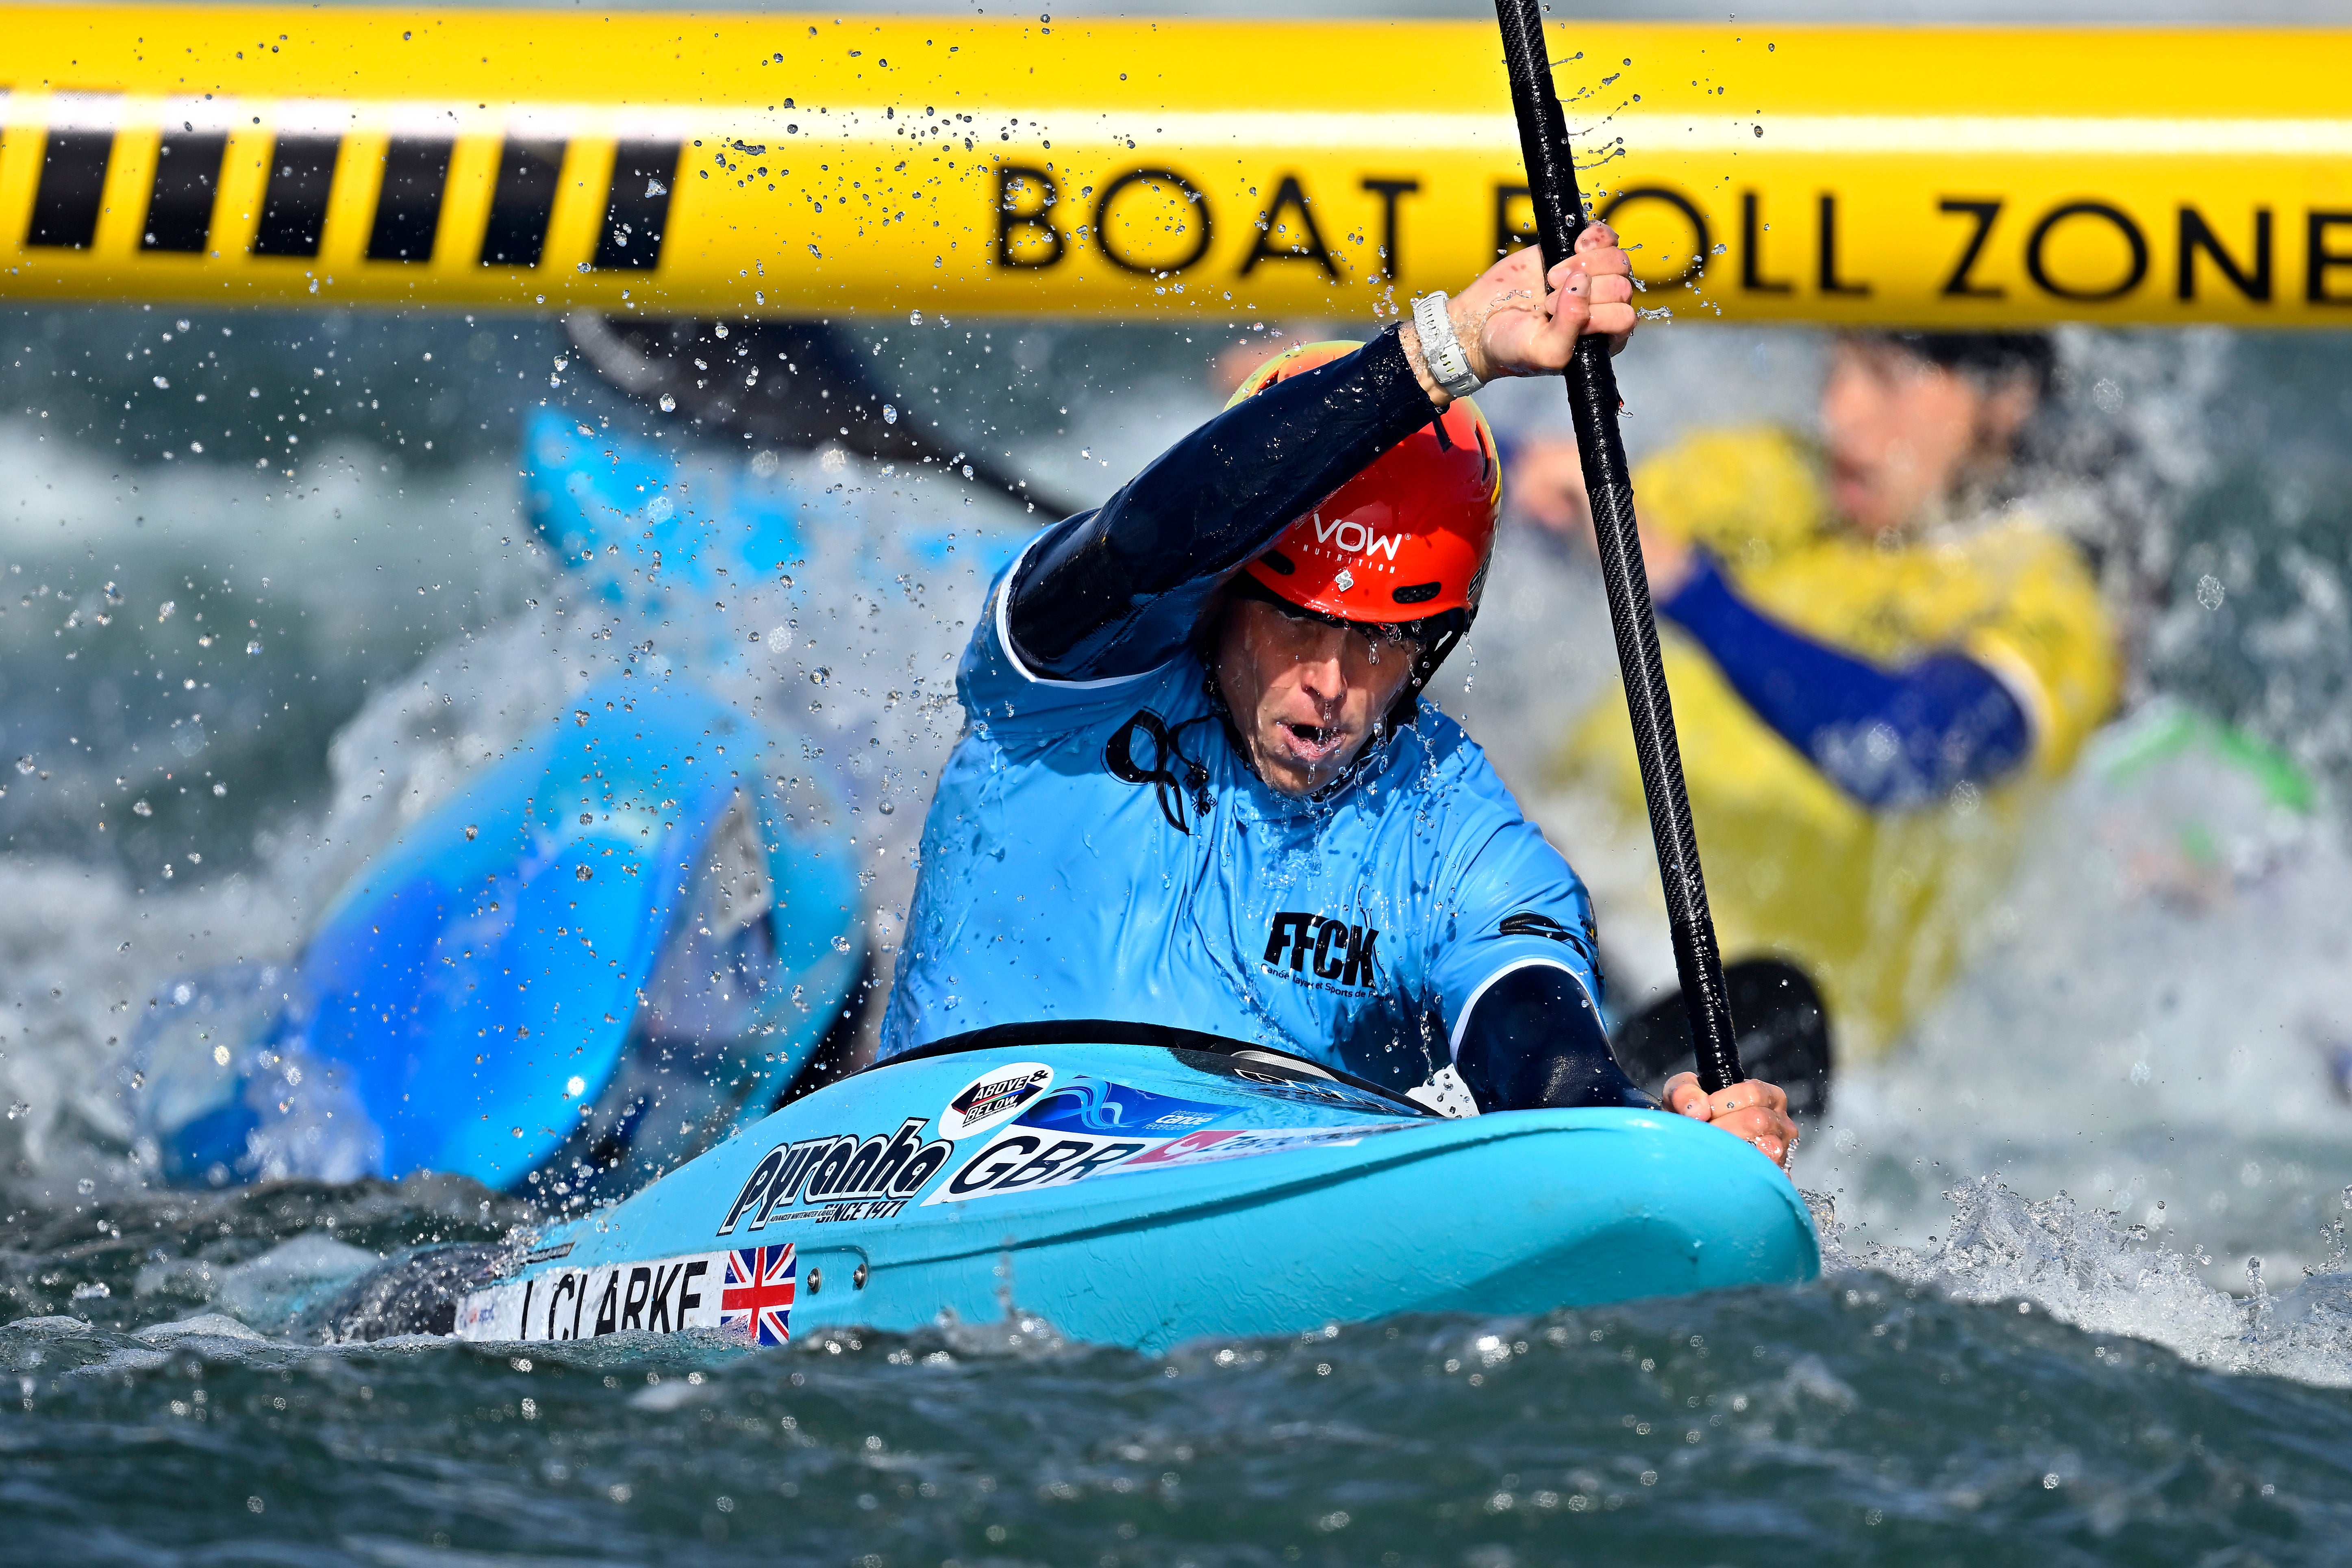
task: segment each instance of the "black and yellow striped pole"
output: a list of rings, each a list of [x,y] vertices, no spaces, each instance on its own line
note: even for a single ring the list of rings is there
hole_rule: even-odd
[[[656,137],[601,144],[562,137],[503,134],[461,146],[457,135],[425,126],[372,131],[352,126],[351,112],[320,105],[276,106],[268,132],[236,130],[228,112],[189,105],[180,125],[156,127],[152,137],[123,122],[118,103],[92,95],[56,95],[38,132],[18,121],[12,138],[45,134],[21,245],[28,252],[88,252],[100,246],[103,221],[136,212],[129,248],[146,259],[244,258],[318,263],[331,220],[356,221],[364,237],[354,260],[418,267],[433,262],[449,208],[477,266],[537,272],[551,260],[549,237],[583,271],[650,271],[658,267],[671,189],[677,180],[682,142]]]

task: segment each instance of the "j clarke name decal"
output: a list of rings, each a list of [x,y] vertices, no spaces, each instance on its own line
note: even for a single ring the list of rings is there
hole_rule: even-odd
[[[719,1331],[763,1346],[787,1342],[797,1271],[794,1246],[789,1242],[645,1261],[551,1270],[467,1295],[459,1306],[455,1329],[458,1339],[501,1342],[590,1339],[625,1332],[673,1333],[693,1329]]]
[[[805,1219],[820,1222],[892,1217],[946,1163],[954,1147],[945,1141],[925,1141],[926,1117],[906,1119],[895,1133],[861,1138],[856,1134],[825,1135],[775,1146],[755,1166],[715,1232],[721,1237],[734,1233],[740,1222],[747,1231],[760,1231],[772,1222]]]

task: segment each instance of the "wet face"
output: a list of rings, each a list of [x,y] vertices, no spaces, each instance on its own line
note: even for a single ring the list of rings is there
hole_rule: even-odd
[[[2007,463],[2018,430],[2033,408],[2034,392],[2022,376],[1989,389],[1968,376],[1932,363],[1895,343],[1850,338],[1837,344],[1823,396],[1822,419],[1830,462],[1832,500],[1837,511],[1862,532],[1874,537],[1913,523],[1950,499],[1966,480]]]
[[[1416,646],[1397,637],[1338,626],[1254,599],[1235,598],[1227,604],[1218,634],[1216,665],[1218,681],[1257,774],[1271,786],[1286,795],[1304,797],[1327,785],[1354,759],[1410,677]]]

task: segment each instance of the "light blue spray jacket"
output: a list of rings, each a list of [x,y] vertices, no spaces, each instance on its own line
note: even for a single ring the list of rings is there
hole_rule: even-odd
[[[1597,1004],[1601,995],[1590,900],[1576,873],[1522,814],[1478,745],[1430,705],[1333,793],[1305,802],[1269,790],[1236,753],[1198,657],[1189,650],[1143,675],[1092,681],[1055,681],[1026,670],[1010,646],[1003,600],[1014,565],[995,582],[958,675],[969,727],[944,770],[923,832],[921,874],[904,934],[881,1042],[884,1058],[972,1028],[1054,1016],[1158,1023],[1279,1046],[1393,1088],[1413,1087],[1450,1063],[1458,1026],[1481,991],[1507,971],[1534,963],[1568,969]]]

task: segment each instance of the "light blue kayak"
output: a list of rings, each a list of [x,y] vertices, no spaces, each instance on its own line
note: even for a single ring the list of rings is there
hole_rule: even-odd
[[[1454,1121],[1296,1058],[1186,1031],[1132,1025],[1059,1022],[986,1029],[852,1077],[797,1100],[607,1212],[548,1229],[444,1305],[441,1321],[464,1339],[510,1342],[705,1331],[761,1345],[849,1324],[909,1331],[941,1319],[996,1320],[1016,1302],[1072,1337],[1154,1351],[1196,1336],[1279,1333],[1409,1311],[1517,1312],[1812,1279],[1820,1264],[1809,1211],[1788,1179],[1755,1149],[1714,1129],[1668,1113],[1604,1110],[1510,1112]]]

